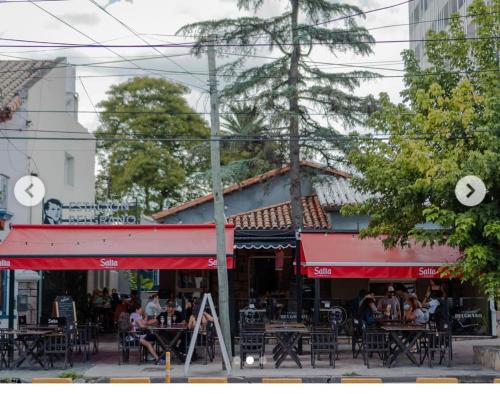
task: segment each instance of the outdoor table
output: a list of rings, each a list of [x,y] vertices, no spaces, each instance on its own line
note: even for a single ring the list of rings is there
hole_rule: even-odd
[[[287,356],[290,356],[300,369],[302,366],[298,355],[298,343],[302,335],[309,333],[309,331],[304,324],[283,323],[281,324],[266,324],[265,329],[266,333],[274,336],[278,342],[273,351],[273,358],[275,362],[275,367],[278,369]]]
[[[54,330],[47,329],[31,330],[16,330],[6,331],[6,333],[17,337],[17,341],[14,342],[16,348],[19,353],[19,359],[15,362],[15,367],[18,368],[27,360],[32,366],[35,360],[37,362],[44,368],[43,357],[43,349],[40,353],[39,350],[44,348],[44,342],[48,334],[52,334]]]
[[[419,338],[429,330],[422,325],[382,325],[381,329],[389,333],[391,339],[395,345],[393,348],[391,345],[391,352],[388,364],[389,367],[393,366],[399,357],[404,354],[414,365],[420,365],[411,352],[411,350],[415,345]]]
[[[183,357],[180,352],[176,345],[179,340],[181,336],[187,329],[187,325],[183,323],[179,323],[177,324],[173,324],[170,326],[165,325],[163,326],[148,326],[147,328],[152,332],[161,348],[162,348],[161,352],[158,356],[161,358],[169,351],[173,353],[182,363],[183,361]],[[175,334],[171,340],[166,342],[165,334],[171,333]]]

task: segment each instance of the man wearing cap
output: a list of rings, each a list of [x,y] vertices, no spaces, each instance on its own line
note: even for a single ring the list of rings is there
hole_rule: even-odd
[[[384,318],[388,320],[401,320],[401,312],[400,305],[399,301],[395,295],[395,291],[393,286],[388,286],[386,296],[380,299],[377,306],[377,309],[384,314]]]

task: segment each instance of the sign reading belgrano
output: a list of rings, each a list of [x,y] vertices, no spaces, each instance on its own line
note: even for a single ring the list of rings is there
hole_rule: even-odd
[[[131,215],[129,211],[136,210],[136,203],[131,204],[124,202],[101,202],[97,203],[83,202],[71,202],[64,204],[58,199],[51,198],[45,201],[43,207],[43,224],[135,224],[139,221],[136,215]]]

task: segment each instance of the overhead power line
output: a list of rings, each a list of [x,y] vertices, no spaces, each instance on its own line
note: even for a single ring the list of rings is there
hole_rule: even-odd
[[[118,48],[187,48],[191,49],[195,47],[195,42],[188,43],[156,44],[145,45],[137,44],[107,44],[109,45],[100,44],[67,43],[16,39],[0,38],[0,41],[5,41],[22,42],[28,44],[0,44],[0,47],[7,48],[99,48],[103,48],[107,49]],[[463,41],[476,41],[500,39],[500,37],[494,36],[489,37],[463,37],[441,38],[427,39],[429,38],[417,39],[413,39],[361,41],[349,40],[335,42],[333,45],[358,44],[392,44],[418,42],[440,42]],[[205,43],[204,46],[225,47],[268,47],[270,43],[244,43],[246,44]],[[327,45],[322,42],[309,42],[307,43],[301,43],[301,45]],[[280,45],[293,45],[293,43],[283,43]]]
[[[136,136],[135,138],[94,136],[88,137],[43,137],[21,136],[6,136],[2,135],[0,139],[13,140],[33,140],[56,141],[86,141],[93,142],[97,141],[118,142],[209,142],[213,141],[226,142],[258,142],[262,143],[269,142],[289,142],[291,138],[289,135],[272,136],[256,138],[235,138],[222,136],[209,138],[193,137],[154,137],[156,138],[147,137],[141,138]],[[305,142],[333,142],[353,140],[353,141],[386,140],[395,137],[401,137],[410,140],[425,140],[437,136],[437,133],[419,133],[413,136],[398,135],[400,136],[374,135],[355,136],[351,135],[341,135],[325,137],[307,137],[309,136],[298,137],[297,140]],[[459,140],[472,138],[471,134],[466,136],[450,136],[445,138],[451,140]]]
[[[94,45],[103,45],[98,43],[94,38],[88,35],[75,27],[56,15],[47,10],[39,5],[33,2],[33,0],[28,0],[38,8],[52,17],[88,39],[95,43]],[[106,49],[110,52],[124,60],[130,63],[139,69],[142,67],[132,60],[128,59],[120,54],[111,49],[111,48],[104,45],[101,47]],[[193,85],[191,85],[201,90],[206,90],[205,88]],[[177,83],[180,81],[172,80]],[[192,84],[187,83],[183,84],[190,85]]]
[[[100,5],[94,0],[89,0],[89,2],[96,6],[100,10],[112,18],[119,23],[119,24],[132,33],[143,42],[149,46],[152,45],[141,36],[132,28],[112,14]],[[150,47],[161,56],[178,67],[194,77],[195,79],[203,84],[207,81],[202,80],[195,75],[191,73],[185,68],[181,65],[170,58],[156,48]]]

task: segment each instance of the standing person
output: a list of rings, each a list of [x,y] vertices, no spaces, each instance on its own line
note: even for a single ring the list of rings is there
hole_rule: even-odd
[[[430,301],[430,297],[433,292],[436,294],[436,292],[440,294],[440,297],[446,297],[447,293],[444,285],[440,279],[430,279],[430,281],[425,293],[424,303],[428,302]]]
[[[156,293],[151,296],[148,303],[147,303],[145,312],[148,319],[156,319],[156,318],[162,311],[162,309],[159,300],[159,295]]]
[[[130,314],[130,322],[132,326],[132,330],[136,335],[139,339],[139,343],[147,349],[150,354],[154,357],[156,364],[164,364],[166,360],[160,360],[157,354],[154,349],[153,344],[155,340],[154,335],[147,331],[147,324],[156,324],[156,321],[148,321],[144,320],[142,307],[139,305],[137,305],[134,312]]]
[[[378,310],[384,314],[384,318],[388,320],[397,320],[401,319],[401,315],[400,304],[399,300],[395,296],[395,291],[393,286],[388,286],[386,296],[380,299],[377,306]]]

